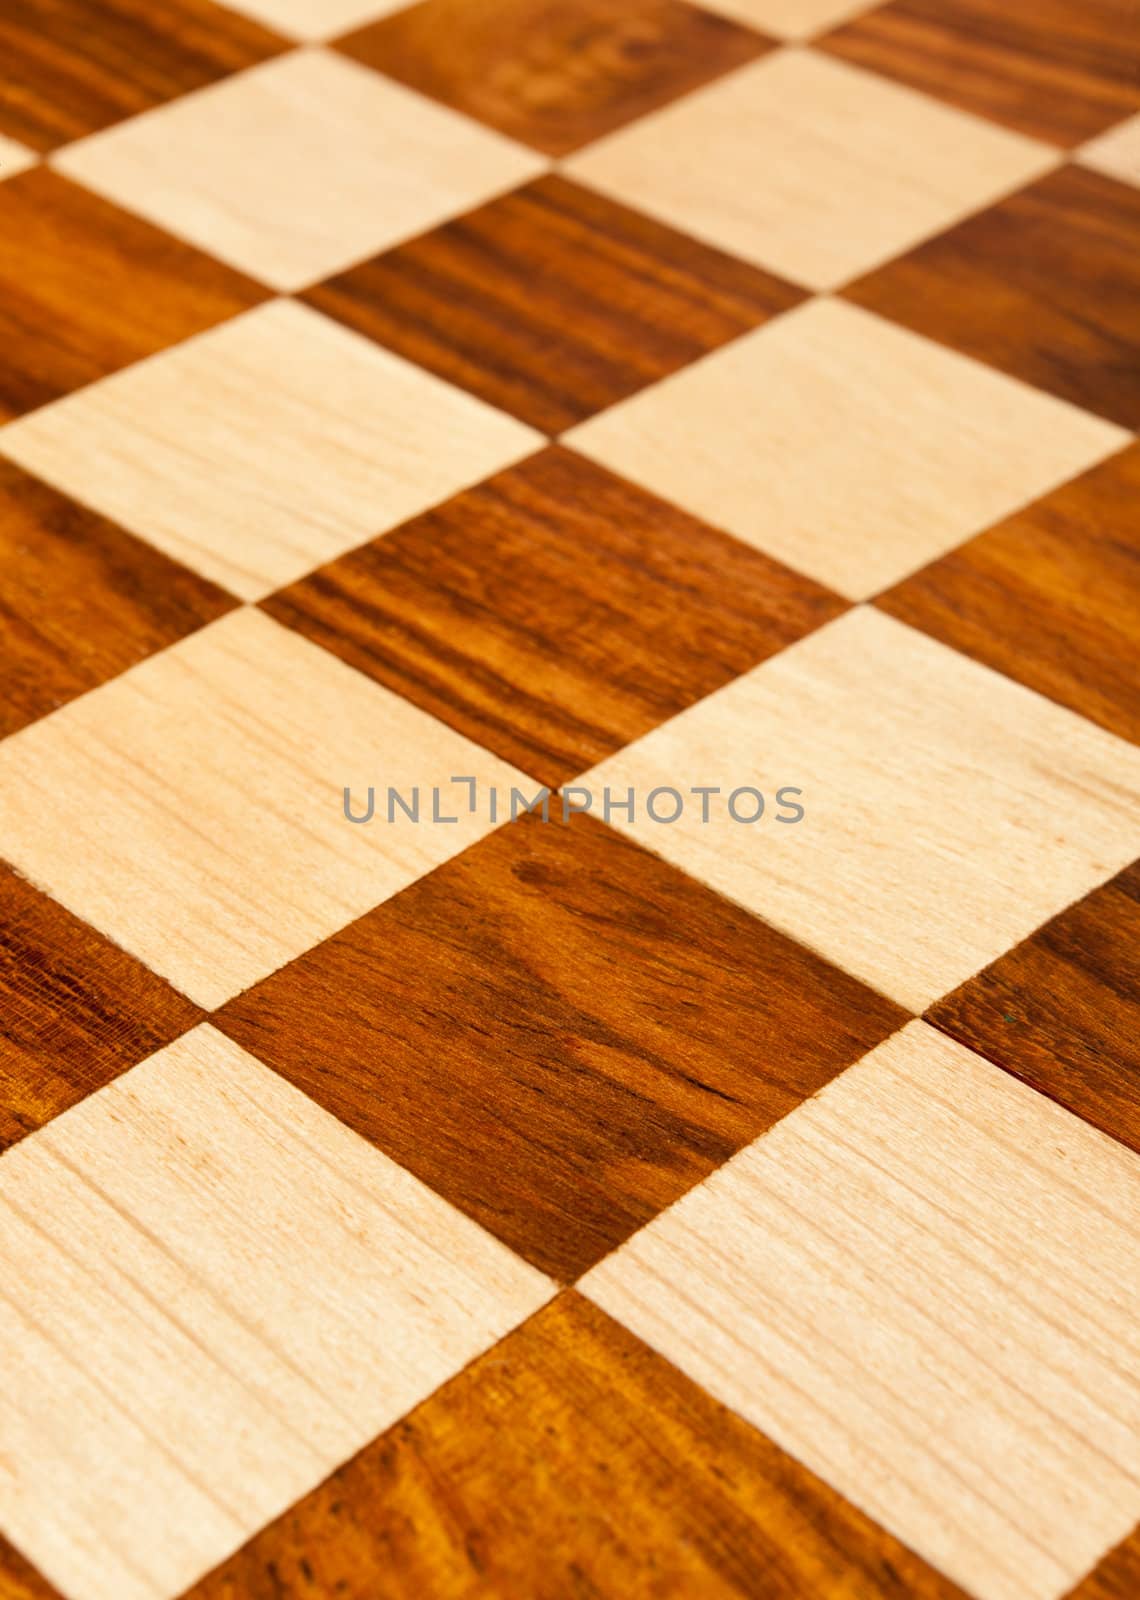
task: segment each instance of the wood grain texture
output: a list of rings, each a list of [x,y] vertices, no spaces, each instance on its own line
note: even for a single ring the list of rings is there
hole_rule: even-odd
[[[710,1178],[583,1280],[584,1292],[980,1600],[1055,1600],[1134,1524],[1140,1509],[1140,1375],[1135,1338],[1140,1307],[1140,1159],[922,1022],[913,1024],[869,1055]]]
[[[556,175],[549,175],[308,292],[308,302],[410,359],[551,434],[563,430],[767,320],[801,298],[799,291],[760,271],[633,212]]]
[[[1140,1153],[1140,867],[1137,863],[1050,920],[1023,942],[929,1009],[929,1021],[1129,1147]]]
[[[226,612],[235,602],[218,588],[8,462],[0,461],[0,738],[51,711]]]
[[[206,1024],[141,1064],[5,1155],[0,1170],[0,1251],[6,1288],[0,1311],[7,1380],[0,1398],[0,1445],[7,1465],[3,1517],[7,1535],[58,1587],[82,1600],[164,1600],[197,1578],[549,1298],[549,1284],[480,1229]]]
[[[1068,1600],[1131,1600],[1140,1590],[1140,1526],[1096,1565],[1090,1573],[1072,1590]]]
[[[1140,107],[1140,37],[1131,0],[1086,0],[1077,7],[1064,0],[892,0],[889,4],[869,8],[817,43],[818,48],[1038,138],[1069,147],[1088,139]]]
[[[64,1600],[64,1598],[13,1545],[0,1534],[0,1600]]]
[[[1136,670],[1140,623],[1140,541],[1134,534],[1140,497],[1140,446],[1132,446],[934,563],[877,599],[879,608],[1043,693],[1134,743],[1140,743],[1140,686]]]
[[[296,291],[534,176],[545,164],[533,153],[340,56],[315,48],[291,53],[69,147],[55,158],[56,165],[80,182],[282,292]]]
[[[1051,399],[840,301],[818,299],[796,308],[688,369],[581,425],[566,436],[572,447],[851,598],[866,598],[1128,442],[1127,432]]]
[[[1054,150],[841,62],[805,50],[781,50],[602,141],[569,160],[567,174],[722,249],[814,289],[829,289],[893,256],[1047,170],[1057,159]]]
[[[0,262],[0,341],[5,353],[0,375],[0,421],[34,408],[237,314],[265,297],[265,291],[234,272],[41,166],[0,183],[0,234],[5,240]]]
[[[343,786],[387,782],[406,790],[466,772],[509,789],[522,775],[260,612],[236,611],[0,743],[0,784],[6,792],[4,854],[24,874],[206,1008],[215,1006],[436,866],[488,830],[486,815],[463,815],[454,826],[355,828],[343,818]]]
[[[1140,187],[1140,113],[1123,122],[1086,146],[1078,153],[1080,162],[1113,177]]]
[[[548,154],[563,155],[764,53],[771,43],[756,32],[679,0],[626,0],[618,7],[606,0],[420,0],[339,41],[338,48],[386,74]]]
[[[1134,245],[1140,230],[1140,190],[1094,172],[1068,165],[845,290],[846,298],[1134,430],[1140,426],[1140,257]]]
[[[788,40],[806,39],[837,23],[854,12],[864,9],[867,0],[703,0],[704,8]]]
[[[762,1595],[774,1600],[966,1600],[959,1590],[586,1300],[570,1290],[540,1311],[191,1591],[183,1600],[305,1600],[320,1594],[344,1600],[465,1600],[474,1596],[555,1600],[578,1594],[597,1600],[724,1600]]]
[[[816,585],[565,450],[551,448],[319,571],[263,603],[267,612],[553,788],[843,610],[843,602]]]
[[[0,180],[5,180],[35,164],[37,159],[35,153],[18,142],[0,135]]]
[[[127,527],[179,561],[244,598],[256,598],[532,450],[542,439],[532,431],[296,302],[279,300],[0,431],[0,452]]]
[[[287,47],[279,36],[211,0],[169,0],[157,11],[143,0],[6,0],[0,23],[0,54],[6,65],[0,91],[0,130],[44,152],[110,125],[279,53]]]
[[[914,1011],[918,1012],[1140,854],[1140,750],[880,612],[861,607],[824,626],[603,763],[582,780],[593,789],[647,791],[679,780],[720,785],[722,795],[705,826],[694,802],[672,826],[655,826],[640,808],[632,822],[615,813],[614,825]],[[726,797],[746,783],[766,795],[766,813],[754,827],[730,821]],[[780,827],[775,796],[784,784],[802,789],[803,820]],[[756,803],[745,796],[737,809],[751,817]]]
[[[233,8],[256,18],[271,27],[294,38],[306,41],[322,41],[351,28],[355,28],[399,8],[407,0],[243,0]]]
[[[0,862],[0,1149],[18,1141],[200,1021],[201,1011],[146,968]]]
[[[903,1020],[900,1010],[590,818],[544,823],[537,816],[509,825],[220,1011],[217,1025],[548,1273],[571,1280]]]

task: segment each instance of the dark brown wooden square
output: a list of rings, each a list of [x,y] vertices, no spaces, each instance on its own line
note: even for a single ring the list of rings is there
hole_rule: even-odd
[[[263,602],[265,610],[543,782],[555,787],[843,610],[847,604],[821,586],[566,450],[551,448],[321,569]]]
[[[284,40],[239,12],[202,0],[163,0],[159,6],[144,0],[6,0],[0,11],[0,132],[38,150],[51,150],[254,64],[289,48]]]
[[[741,335],[803,299],[803,291],[557,175],[549,175],[322,284],[304,295],[311,304],[413,361],[550,434],[560,432]]]
[[[0,738],[13,732],[223,614],[237,603],[230,595],[106,519],[80,505],[10,463],[0,460]]]
[[[42,166],[0,183],[0,327],[0,421],[39,406],[222,321],[268,297],[268,291],[220,263]]]
[[[1043,925],[1032,936],[937,1003],[927,1013],[929,1021],[1112,1136],[1140,1153],[1140,864],[1135,864]]]
[[[766,52],[773,43],[750,28],[677,0],[494,0],[420,0],[342,39],[338,47],[357,59],[551,156],[565,154]]]
[[[1140,224],[1140,189],[1076,166],[1067,166],[847,287],[845,298],[1133,430],[1140,428]]]
[[[1135,534],[1140,507],[1140,446],[1132,446],[971,540],[880,596],[878,607],[1131,740],[1140,744],[1140,673],[1136,670],[1140,635],[1140,543]]]
[[[1086,141],[1140,107],[1140,37],[1133,0],[951,0],[894,0],[887,5],[873,6],[816,43],[818,48],[1035,137],[1069,147]]]
[[[568,1290],[438,1391],[184,1595],[184,1600],[505,1600],[914,1600],[967,1600],[965,1594],[810,1472],[585,1298]]]
[[[507,825],[215,1013],[216,1025],[547,1273],[570,1281],[904,1021],[900,1008],[591,817],[545,822],[534,816]]]
[[[143,965],[0,862],[0,1150],[38,1128],[196,1024],[203,1015],[197,1007]]]

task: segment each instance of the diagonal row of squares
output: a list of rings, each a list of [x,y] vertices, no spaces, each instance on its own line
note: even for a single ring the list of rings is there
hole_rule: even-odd
[[[1134,1524],[1139,1509],[1135,1330],[1140,1309],[1140,1168],[1131,1152],[919,1021],[866,1055],[649,1223],[581,1280],[579,1290],[886,1531],[871,1540],[891,1563],[890,1535],[983,1600],[1059,1597]],[[0,1398],[0,1436],[18,1469],[5,1493],[5,1529],[64,1593],[92,1600],[167,1600],[225,1558],[417,1403],[447,1409],[445,1382],[552,1298],[557,1286],[452,1203],[206,1023],[118,1078],[5,1155],[0,1250],[20,1289],[0,1302],[9,1379]],[[305,1551],[302,1568],[391,1569],[390,1494],[357,1531],[343,1514],[366,1509],[384,1468],[364,1455],[340,1488],[340,1521]],[[611,1481],[582,1495],[560,1556],[571,1560],[589,1522],[606,1546],[645,1495]],[[829,1520],[828,1582],[854,1572],[860,1540],[842,1517]],[[462,1461],[489,1444],[469,1404],[453,1422]],[[446,1472],[451,1517],[479,1490],[480,1473]],[[891,1564],[940,1597],[953,1594],[902,1550]],[[484,1524],[480,1570],[498,1565],[494,1519]],[[632,1424],[637,1436],[668,1418],[655,1405]],[[662,1464],[690,1474],[674,1437]],[[811,1558],[807,1532],[780,1560]],[[512,1504],[516,1486],[500,1476],[495,1495]],[[288,1513],[293,1534],[309,1517],[304,1503]],[[255,1593],[224,1581],[202,1593]],[[483,1469],[502,1470],[503,1439]],[[558,1143],[546,1155],[557,1187]],[[439,1512],[434,1494],[416,1524]],[[678,1108],[694,1089],[677,1082]],[[786,1460],[775,1479],[803,1470]]]
[[[1140,395],[1116,353],[1132,325],[1135,126],[1099,134],[1132,108],[1120,61],[1082,52],[1078,89],[1049,110],[1049,51],[1022,53],[1029,94],[1002,99],[984,50],[937,92],[898,41],[931,25],[918,0],[896,0],[807,52],[772,46],[846,20],[850,4],[762,0],[549,7],[553,26],[600,28],[592,90],[520,111],[505,76],[451,73],[429,47],[443,28],[475,63],[502,35],[503,6],[250,0],[235,12],[181,0],[193,61],[40,85],[0,125],[53,163],[0,143],[0,215],[15,245],[3,277],[15,357],[0,384],[1,605],[43,619],[14,635],[0,781],[9,797],[0,976],[16,1090],[6,1112],[1,1256],[22,1282],[0,1312],[15,1371],[0,1402],[0,1440],[20,1467],[3,1528],[73,1600],[168,1600],[386,1428],[504,1335],[556,1349],[567,1325],[640,1361],[630,1329],[700,1385],[678,1407],[722,1401],[792,1457],[881,1525],[820,1560],[851,1572],[860,1539],[917,1595],[954,1591],[889,1535],[984,1600],[1053,1600],[1140,1515],[1135,1344],[1140,1168],[1125,1144],[1138,1107],[1084,1030],[1019,1015],[1025,995],[1081,994],[1064,960],[1081,927],[1133,929],[1140,847],[1138,711],[1126,659],[1137,588],[1113,530],[1136,480]],[[458,772],[486,786],[798,788],[812,831],[630,820],[349,827],[341,788],[430,785]],[[128,4],[109,45],[156,49]],[[934,22],[954,41],[973,33],[965,2]],[[964,1047],[971,1043],[1077,1113],[1075,1118]],[[286,44],[359,27],[336,53]],[[1104,978],[1087,1008],[1116,1027]],[[1011,6],[1013,55],[1035,20]],[[766,150],[742,204],[740,164]],[[578,151],[555,176],[536,152]],[[970,279],[968,319],[946,292]],[[67,338],[28,340],[46,316]]]
[[[810,848],[798,842],[803,831],[767,823],[763,844],[733,837],[741,824],[690,808],[672,825],[615,814],[615,825],[917,1012],[1140,853],[1140,749],[876,610],[856,607],[622,748],[586,777],[615,790],[795,788],[810,813]],[[520,770],[257,610],[242,609],[217,621],[0,743],[0,777],[8,794],[5,851],[9,862],[201,1005],[213,1008],[463,849],[493,827],[489,812],[461,810],[454,824],[346,825],[344,789],[434,787],[467,773],[482,787],[535,789]]]
[[[869,8],[863,0],[714,0],[700,7],[678,0],[628,0],[619,8],[598,0],[249,0],[226,8],[207,0],[177,0],[156,20],[139,0],[118,0],[113,9],[94,0],[56,0],[47,11],[34,0],[12,0],[0,25],[0,45],[12,68],[0,92],[0,135],[47,152],[279,55],[295,41],[326,42],[430,97],[539,150],[560,155],[587,144],[771,49],[776,40],[811,40],[823,50],[1024,134],[1066,149],[1090,140],[1138,109],[1129,0],[1094,0],[1080,11],[1030,0],[896,0]]]

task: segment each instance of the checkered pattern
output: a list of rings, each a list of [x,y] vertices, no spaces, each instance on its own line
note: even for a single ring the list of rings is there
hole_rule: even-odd
[[[622,1596],[1051,1600],[1140,1593],[1140,978],[1135,967],[1140,806],[1136,509],[1140,485],[1140,102],[1111,0],[1078,19],[981,1],[860,7],[821,0],[420,0],[183,0],[157,15],[126,0],[20,1],[0,30],[15,70],[0,98],[0,327],[12,361],[0,384],[0,855],[0,1347],[0,1594],[9,1600]],[[483,795],[577,784],[635,804],[548,823],[460,807],[451,823],[384,819],[384,795],[461,776]],[[721,798],[662,826],[644,810],[649,791],[700,786]],[[742,786],[766,796],[757,822],[734,821],[724,797]],[[341,805],[373,784],[378,816],[353,827]]]

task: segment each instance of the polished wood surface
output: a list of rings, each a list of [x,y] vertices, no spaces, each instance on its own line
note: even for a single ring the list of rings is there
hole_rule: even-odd
[[[38,158],[32,150],[16,141],[0,135],[0,180],[5,180],[34,164]]]
[[[905,1019],[898,1008],[588,817],[566,825],[534,816],[501,830],[220,1011],[218,1026],[545,1271],[570,1280]]]
[[[1040,927],[1031,937],[934,1005],[927,1014],[929,1021],[1140,1153],[1140,865],[1133,865]]]
[[[447,380],[553,434],[671,373],[798,302],[800,290],[561,177],[549,175],[321,285],[307,294],[308,302]]]
[[[306,1600],[314,1593],[352,1600],[489,1597],[559,1600],[574,1593],[603,1600],[753,1597],[759,1584],[769,1600],[966,1600],[959,1590],[587,1300],[569,1291],[534,1316],[188,1593],[183,1600]]]
[[[1064,1593],[1135,1522],[1140,1373],[1130,1358],[1140,1309],[1140,1165],[1132,1153],[919,1021],[873,1051],[582,1279],[581,1290],[967,1590],[997,1600]],[[1002,1472],[990,1470],[996,1439],[1002,1440]]]
[[[874,609],[860,607],[806,637],[591,770],[590,785],[623,793],[632,784],[643,795],[690,772],[722,789],[721,807],[707,826],[694,804],[672,826],[655,826],[642,809],[632,821],[616,813],[612,824],[915,1012],[920,1011],[1140,853],[1140,749]],[[765,814],[751,827],[727,818],[727,796],[745,782],[765,794]],[[805,814],[801,824],[780,826],[776,796],[783,785],[797,786]],[[736,808],[747,817],[756,803],[745,797]]]
[[[0,1595],[5,1600],[63,1600],[58,1591],[21,1554],[7,1539],[0,1535]]]
[[[0,342],[5,353],[0,375],[0,422],[22,413],[225,320],[265,298],[266,290],[42,166],[0,183],[0,234],[5,240],[0,262]]]
[[[761,55],[770,45],[759,33],[680,0],[625,0],[617,7],[608,0],[420,0],[339,41],[339,49],[388,75],[552,156],[564,155],[696,87]]]
[[[1031,135],[1065,146],[1078,145],[1140,108],[1140,37],[1131,0],[1084,0],[1077,6],[1066,0],[894,0],[870,8],[819,41],[818,48]]]
[[[244,609],[224,617],[0,744],[0,782],[6,795],[4,853],[11,864],[203,1007],[214,1007],[417,878],[490,828],[485,813],[461,816],[454,827],[352,829],[343,816],[343,789],[382,780],[406,789],[458,771],[507,789],[523,779],[515,770],[256,610]]]
[[[194,1025],[203,1015],[190,1001],[7,866],[0,864],[0,1137],[0,1149],[15,1143]]]
[[[569,175],[703,240],[815,290],[832,289],[1047,171],[1058,157],[1050,147],[972,117],[871,74],[815,52],[785,50],[771,55],[588,148],[566,164]]]
[[[1140,190],[1101,174],[1068,165],[845,290],[846,297],[1027,382],[1134,430],[1140,426],[1140,255],[1134,245],[1140,229]]]
[[[159,11],[142,0],[6,0],[0,19],[0,56],[5,64],[0,90],[0,131],[38,150],[49,150],[248,67],[287,48],[284,40],[240,13],[207,0],[166,0]]]
[[[843,601],[810,581],[565,450],[551,448],[322,569],[264,602],[267,612],[546,784],[557,786],[843,610]],[[586,618],[604,619],[604,626],[583,626]]]
[[[0,461],[0,673],[5,683],[0,712],[0,738],[5,736],[225,613],[235,602],[220,589],[8,462]]]
[[[142,364],[27,417],[0,433],[0,452],[113,519],[236,596],[253,600],[537,447],[542,437],[295,301],[277,300]],[[449,440],[446,453],[435,448],[442,430]]]
[[[727,16],[788,41],[801,41],[821,33],[847,16],[864,8],[863,0],[705,0],[705,9]]]
[[[1106,1556],[1073,1590],[1067,1600],[1128,1600],[1140,1590],[1140,1526]]]
[[[1080,162],[1115,178],[1140,186],[1140,112],[1081,148]]]
[[[866,599],[1129,441],[1126,431],[1072,408],[841,301],[819,298],[794,309],[664,382],[584,423],[566,436],[570,445],[852,599]]]
[[[12,0],[0,22],[0,1600],[1135,1600],[1140,1591],[1140,867],[1140,442],[1140,94],[1131,0],[169,0]]]
[[[345,31],[401,7],[407,0],[241,0],[240,10],[292,39],[309,42],[328,40]]]
[[[175,1594],[242,1543],[245,1528],[265,1523],[550,1297],[547,1281],[411,1176],[213,1029],[203,1024],[5,1154],[0,1254],[5,1280],[22,1284],[19,1302],[0,1299],[0,1337],[9,1356],[0,1404],[0,1452],[20,1464],[4,1494],[4,1526],[62,1590],[112,1600],[147,1600]]]
[[[339,55],[312,49],[287,54],[67,147],[54,160],[70,177],[279,291],[297,291],[534,175],[546,165],[536,154]]]
[[[1133,445],[941,558],[877,599],[878,607],[1070,708],[1133,743],[1140,743],[1140,675],[1136,672],[1140,622],[1140,542],[1132,537],[1140,504],[1140,446]]]

